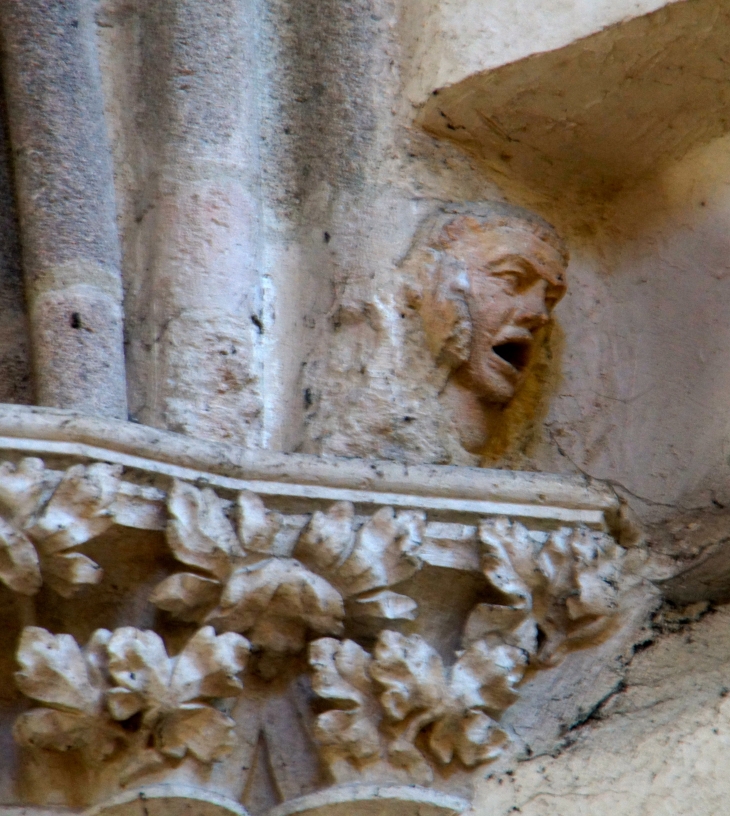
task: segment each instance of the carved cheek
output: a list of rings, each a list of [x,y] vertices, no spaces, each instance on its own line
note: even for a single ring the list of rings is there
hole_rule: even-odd
[[[510,322],[515,313],[517,304],[514,297],[505,291],[501,286],[492,284],[491,286],[483,286],[471,299],[469,304],[474,336],[472,344],[473,351],[477,348],[491,348],[492,342],[498,332],[506,323]]]

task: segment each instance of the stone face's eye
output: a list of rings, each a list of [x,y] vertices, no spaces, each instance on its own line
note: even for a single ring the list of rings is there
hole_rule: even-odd
[[[516,270],[507,270],[499,272],[495,275],[505,282],[511,289],[517,289],[522,282],[523,274]]]

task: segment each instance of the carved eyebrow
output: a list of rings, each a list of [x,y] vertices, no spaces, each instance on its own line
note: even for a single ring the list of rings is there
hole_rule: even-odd
[[[522,255],[510,253],[506,253],[489,262],[489,266],[496,266],[508,263],[514,264],[524,269],[526,267],[536,272],[533,265],[529,260],[525,259]]]
[[[515,271],[532,274],[547,281],[550,285],[564,291],[567,287],[564,280],[564,276],[557,278],[554,276],[547,276],[541,273],[540,268],[528,259],[521,255],[513,253],[505,253],[490,261],[488,267],[493,273],[497,274],[501,271]],[[514,268],[510,270],[502,270],[497,268],[505,264],[511,264]]]
[[[489,262],[485,267],[491,274],[498,275],[503,272],[519,273],[526,276],[533,275],[536,277],[542,277],[534,264],[527,259],[520,255],[512,254],[505,254]]]

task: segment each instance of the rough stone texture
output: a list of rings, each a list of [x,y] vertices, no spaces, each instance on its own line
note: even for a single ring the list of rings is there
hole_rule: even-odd
[[[118,172],[123,236],[131,414],[137,421],[209,438],[246,440],[249,445],[260,445],[261,381],[259,353],[262,313],[260,269],[260,201],[256,193],[259,183],[255,13],[249,0],[222,0],[216,3],[164,2],[151,5],[122,2],[101,3],[97,11],[101,47],[107,67],[106,94]]]
[[[26,314],[17,219],[11,164],[11,155],[7,129],[7,113],[4,102],[0,106],[0,312],[2,316],[0,323],[0,365],[3,375],[0,379],[0,401],[7,403],[32,404],[34,395],[32,386],[28,319]]]
[[[5,85],[22,235],[23,259],[32,337],[37,396],[40,404],[68,408],[78,407],[103,416],[127,418],[122,332],[120,262],[111,161],[103,112],[95,33],[87,2],[60,3],[42,0],[34,3],[8,2],[2,8],[3,77]],[[95,335],[91,342],[78,340],[83,330]]]
[[[660,635],[655,642],[635,656],[626,675],[625,686],[603,704],[587,723],[569,732],[565,750],[555,756],[539,756],[517,766],[512,774],[491,778],[481,784],[475,813],[501,816],[518,812],[530,816],[576,816],[589,810],[592,814],[685,816],[723,812],[727,798],[727,771],[724,757],[730,736],[730,712],[728,708],[728,625],[730,614],[724,607],[673,634]]]
[[[47,516],[27,530],[4,529],[0,610],[7,619],[0,670],[12,674],[10,655],[25,624],[86,643],[97,627],[159,630],[172,656],[205,621],[245,632],[256,648],[239,703],[218,703],[236,722],[236,747],[226,764],[201,769],[196,758],[166,759],[154,778],[206,785],[227,793],[209,812],[265,813],[286,799],[285,812],[381,814],[394,790],[336,788],[331,798],[311,797],[325,775],[358,781],[388,765],[393,741],[401,752],[395,782],[428,766],[454,793],[467,786],[463,767],[443,781],[439,758],[484,759],[508,732],[516,749],[485,770],[476,812],[578,813],[585,810],[679,814],[721,812],[726,609],[695,619],[730,597],[728,543],[727,354],[730,140],[726,135],[725,11],[709,1],[473,2],[234,0],[210,3],[104,0],[96,5],[97,37],[113,153],[126,286],[131,392],[135,419],[190,435],[38,411],[0,411],[3,448],[51,457],[59,473],[73,463],[98,459],[128,468],[116,521],[75,552],[70,533],[55,540]],[[421,278],[432,224],[455,210],[507,199],[552,221],[570,248],[569,290],[537,343],[529,371],[481,455],[466,453],[441,399],[449,373],[435,364],[414,288]],[[568,621],[524,585],[550,576],[563,611],[611,603],[612,574],[559,568],[561,546],[553,528],[578,523],[610,527],[627,547],[629,616],[594,649],[568,653],[558,668],[528,674],[516,688],[519,662],[509,648],[550,655],[554,630],[530,641],[522,623]],[[8,741],[0,774],[0,802],[51,787],[53,805],[85,806],[67,756],[25,765]],[[474,517],[508,515],[549,541],[549,558],[481,564],[476,546],[492,541]],[[486,663],[488,680],[469,698],[480,644],[497,636],[505,659]],[[0,733],[8,735],[24,703],[10,682],[3,684]],[[610,490],[595,491],[583,473],[608,480],[644,524],[645,540]],[[480,463],[567,475],[571,478],[432,466]],[[188,484],[197,499],[163,506],[173,476]],[[417,512],[426,510],[421,567],[411,574]],[[106,525],[110,518],[94,502],[73,530]],[[159,808],[191,808],[189,791],[163,791]],[[403,809],[459,808],[416,792]],[[665,607],[649,629],[659,587],[680,609]],[[55,568],[57,587],[80,593],[86,613],[51,588]],[[143,799],[133,795],[108,807],[138,813]],[[413,655],[429,668],[425,684],[408,668]],[[373,713],[387,687],[387,726]],[[322,455],[390,459],[368,465]],[[56,278],[76,286],[75,271],[62,266]],[[480,120],[472,142],[453,138]],[[301,644],[316,637],[309,665]],[[96,584],[99,566],[115,580]],[[112,772],[96,791],[113,789]]]

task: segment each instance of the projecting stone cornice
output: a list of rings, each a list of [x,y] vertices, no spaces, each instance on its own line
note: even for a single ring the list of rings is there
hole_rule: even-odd
[[[409,466],[389,461],[345,459],[247,450],[231,445],[195,439],[131,423],[95,419],[68,411],[0,404],[0,449],[32,456],[68,456],[81,460],[101,460],[153,474],[195,481],[230,490],[246,489],[284,501],[301,499],[318,502],[345,500],[364,505],[392,504],[401,507],[429,509],[444,516],[499,514],[558,522],[581,523],[605,530],[618,524],[619,502],[615,492],[605,484],[584,477],[434,465]]]

